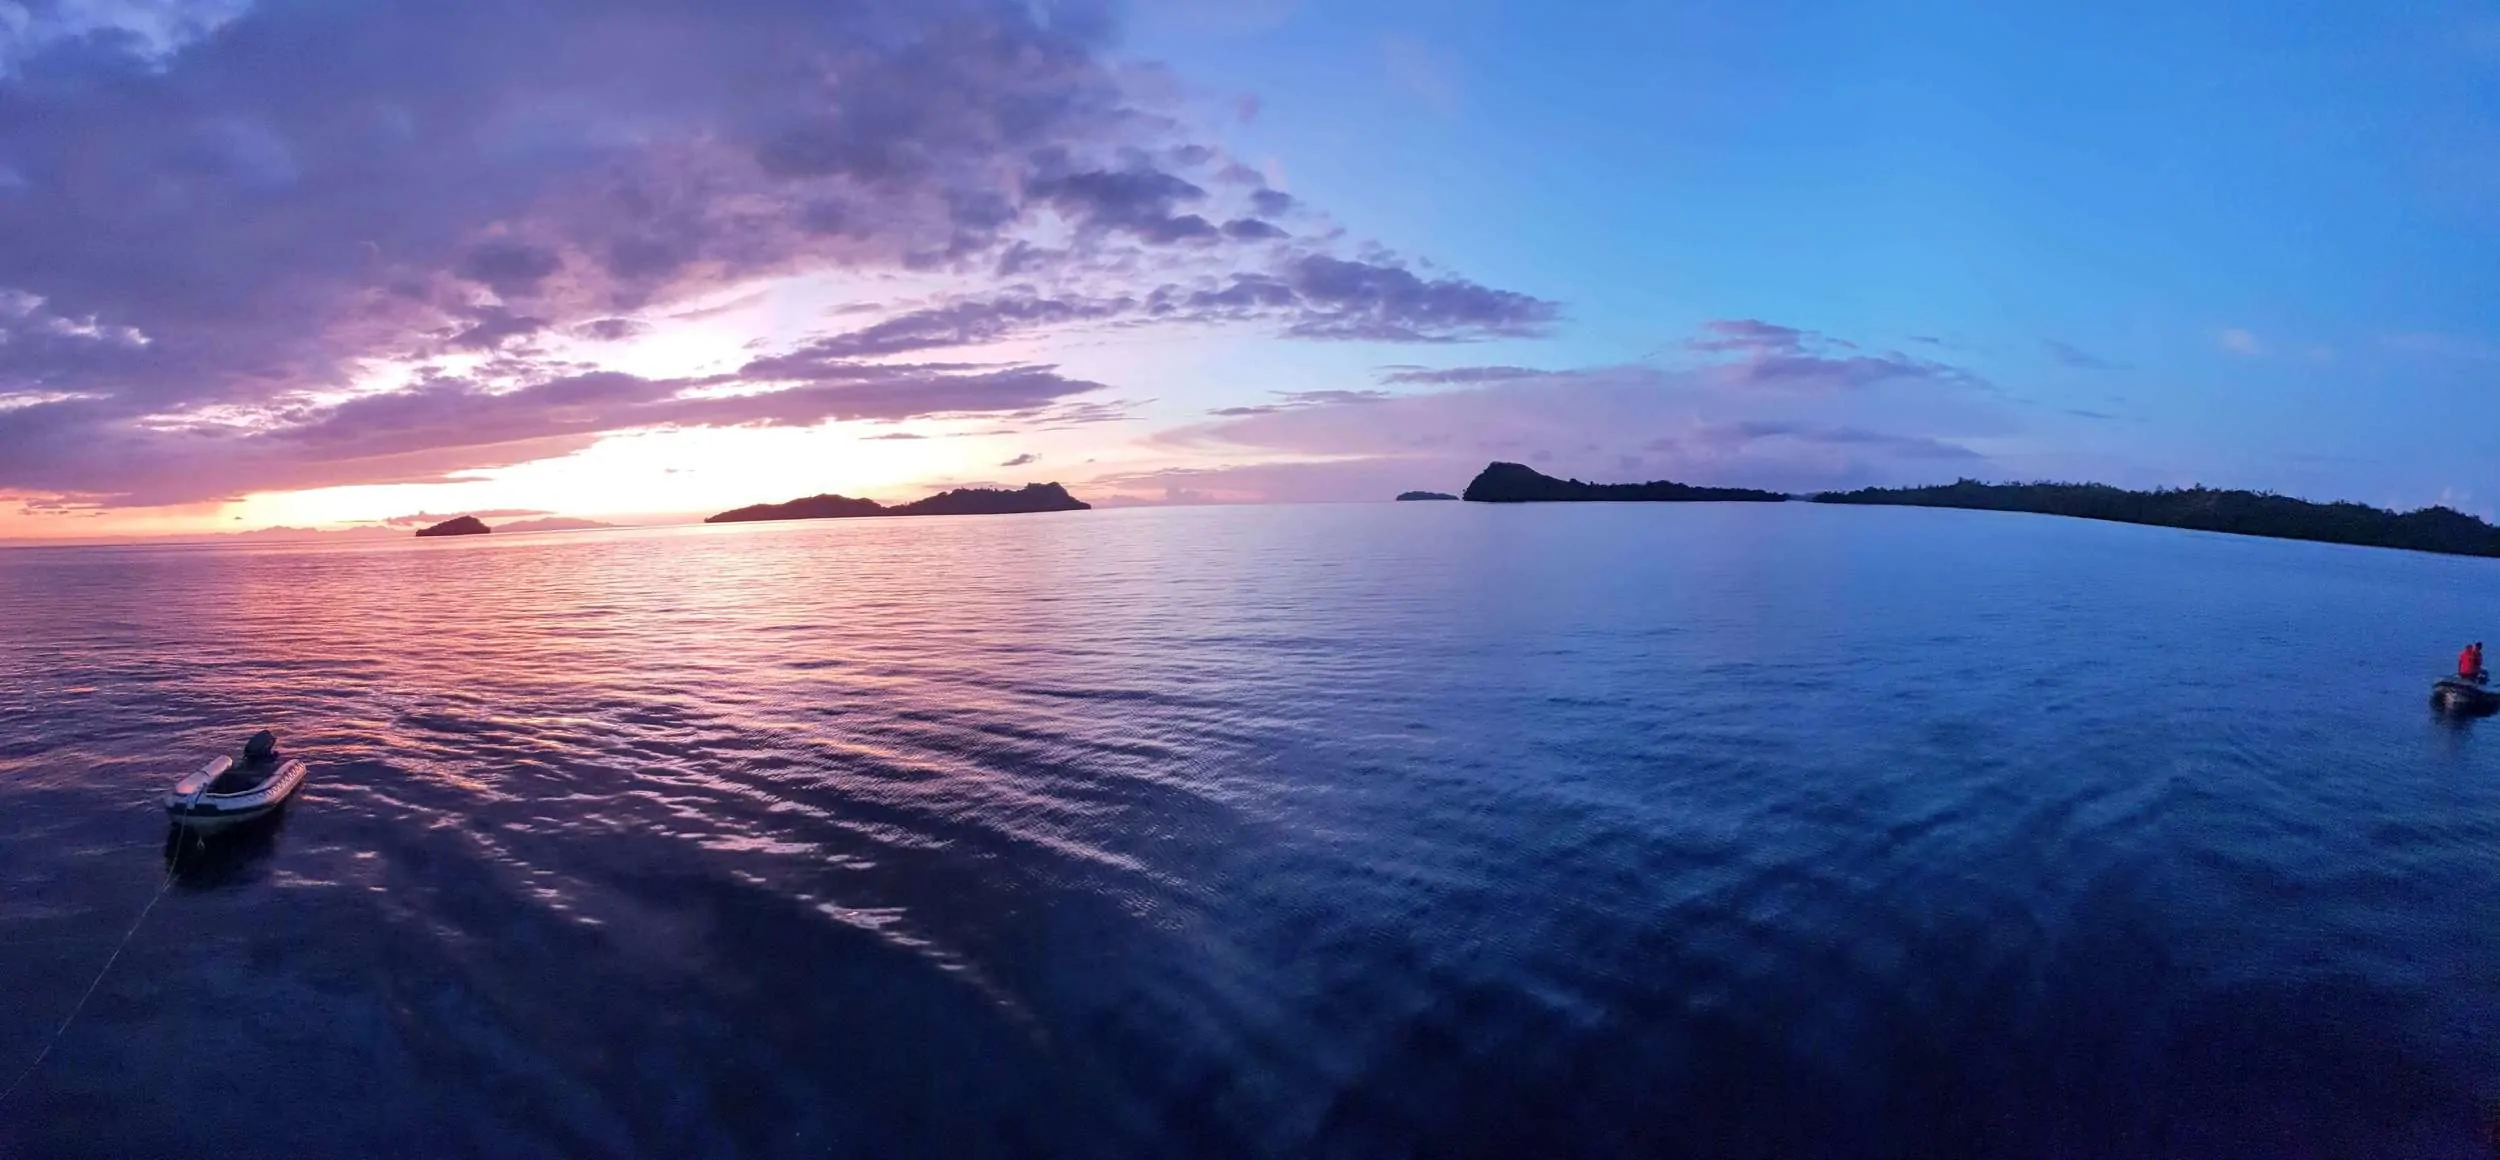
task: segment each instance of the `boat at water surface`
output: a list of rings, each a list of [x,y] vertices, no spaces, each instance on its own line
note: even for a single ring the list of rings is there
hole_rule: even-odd
[[[2440,712],[2462,716],[2484,716],[2500,709],[2500,693],[2487,686],[2459,677],[2443,677],[2435,683],[2431,696],[2432,707]]]
[[[200,832],[212,832],[270,815],[283,807],[304,781],[308,771],[303,761],[277,753],[274,735],[265,729],[247,741],[242,757],[219,756],[178,781],[163,801],[173,825]]]

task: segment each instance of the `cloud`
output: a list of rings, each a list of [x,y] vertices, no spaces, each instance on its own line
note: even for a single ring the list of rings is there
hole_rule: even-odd
[[[1208,414],[1223,417],[1236,417],[1276,413],[1292,409],[1331,405],[1345,405],[1378,402],[1394,397],[1387,391],[1330,389],[1298,392],[1270,392],[1283,401],[1277,403],[1237,406],[1212,410]]]
[[[1249,241],[1286,238],[1290,235],[1284,230],[1268,222],[1254,218],[1241,218],[1226,222],[1222,228],[1223,235],[1232,239]]]
[[[823,422],[1001,414],[1048,426],[1125,418],[1124,403],[1074,400],[1102,385],[1062,376],[1048,366],[846,364],[819,359],[785,367],[763,359],[752,375],[664,381],[604,370],[545,379],[510,390],[463,378],[435,378],[406,388],[288,412],[286,422],[251,428],[206,424],[158,426],[99,418],[90,402],[57,403],[0,412],[0,462],[9,470],[4,482],[40,493],[89,497],[114,505],[144,506],[232,498],[249,492],[376,482],[437,482],[467,478],[476,470],[571,454],[610,432],[667,427],[808,426]],[[53,437],[59,431],[77,432],[78,441]]]
[[[490,240],[470,250],[453,268],[457,276],[481,284],[507,300],[534,295],[546,279],[562,268],[562,258],[550,248],[505,240]]]
[[[1035,329],[1117,317],[1134,311],[1138,305],[1133,299],[1089,300],[1070,298],[1047,298],[1021,292],[1000,296],[963,299],[941,306],[906,312],[861,329],[829,337],[809,345],[787,357],[793,360],[848,359],[981,344]]]
[[[2240,357],[2256,357],[2266,353],[2266,345],[2253,333],[2244,329],[2231,328],[2221,331],[2218,337],[2218,344],[2223,351]]]
[[[1030,453],[1022,453],[998,465],[1003,468],[1010,468],[1026,466],[1038,462],[1040,456]]]
[[[2122,365],[2060,340],[2043,338],[2041,342],[2044,350],[2052,361],[2069,368],[2091,371],[2104,371],[2125,369]]]
[[[1732,352],[1751,353],[1761,352],[1790,353],[1800,352],[1814,336],[1811,332],[1752,319],[1709,320],[1702,325],[1702,334],[1686,341],[1685,345],[1692,350],[1716,353]]]
[[[262,436],[351,458],[658,426],[805,426],[828,420],[900,420],[924,415],[1031,411],[1100,385],[1061,377],[1051,367],[974,368],[815,364],[792,376],[806,385],[740,395],[704,393],[716,380],[653,380],[611,371],[543,381],[518,390],[491,392],[463,380],[442,380],[404,391],[361,397],[321,412],[317,419]],[[744,375],[739,381],[782,377],[769,368]]]
[[[1540,334],[1558,315],[1553,303],[1379,258],[1348,259],[1278,223],[1303,210],[1277,183],[1195,140],[1105,53],[1116,35],[1105,8],[1088,2],[696,0],[542,0],[523,17],[491,0],[379,0],[346,4],[33,5],[0,47],[0,489],[121,504],[174,502],[296,487],[438,479],[572,451],[615,429],[1052,408],[1091,386],[1025,366],[858,369],[851,363],[1071,326],[1263,322],[1292,337],[1436,342]],[[627,382],[548,355],[566,341],[617,342],[671,324],[670,310],[784,277],[825,271],[947,279],[952,297],[764,356],[737,382]],[[441,358],[489,363],[446,378]],[[413,384],[341,404],[378,381]]]
[[[1382,401],[1392,397],[1388,392],[1376,390],[1360,390],[1329,389],[1325,390],[1275,392],[1293,406],[1304,406],[1362,404]]]
[[[620,317],[597,319],[580,324],[575,330],[585,337],[602,341],[615,341],[638,336],[650,332],[653,326],[641,320]]]
[[[1447,368],[1397,367],[1382,376],[1381,382],[1393,384],[1474,384],[1511,381],[1545,376],[1552,372],[1516,366],[1464,366]]]
[[[1191,284],[1163,283],[1145,294],[1098,297],[1041,294],[1029,288],[965,296],[897,314],[861,328],[824,337],[778,358],[751,364],[748,374],[760,368],[977,346],[1051,329],[1084,326],[1267,324],[1287,338],[1439,343],[1541,335],[1559,311],[1551,302],[1454,278],[1427,280],[1390,261],[1358,262],[1300,253],[1268,273],[1241,273]]]
[[[61,42],[0,83],[0,152],[29,184],[0,206],[0,286],[17,286],[157,338],[155,357],[119,376],[110,394],[137,407],[262,395],[273,377],[297,386],[335,385],[354,359],[402,352],[427,330],[497,304],[512,318],[583,319],[720,282],[826,264],[908,263],[982,244],[1017,190],[1014,170],[982,168],[1017,149],[1114,142],[1130,117],[1111,78],[1093,61],[1092,40],[1007,5],[919,15],[902,3],[833,7],[755,2],[715,19],[709,6],[646,4],[629,24],[587,0],[557,0],[520,22],[492,3],[402,1],[339,7],[262,4],[144,71],[125,71],[114,40]],[[832,53],[842,68],[807,68]]]
[[[1926,436],[1890,434],[1858,427],[1785,420],[1742,420],[1724,423],[1697,423],[1679,432],[1652,440],[1644,448],[1655,451],[1687,451],[1703,447],[1722,457],[1742,451],[1763,441],[1790,440],[1801,444],[1843,448],[1866,448],[1904,459],[1975,461],[1985,457],[1965,446]]]
[[[1701,334],[1683,344],[1686,349],[1704,357],[1710,374],[1720,383],[1733,387],[1815,392],[1861,389],[1877,383],[1907,381],[1985,388],[1984,381],[1951,365],[1894,351],[1866,354],[1854,343],[1802,329],[1750,319],[1729,319],[1704,322]]]
[[[1135,411],[1153,400],[1112,399],[1106,400],[1075,399],[1011,412],[1005,417],[1026,421],[1028,430],[1039,431],[1065,430],[1094,424],[1131,421],[1137,417]],[[966,434],[1018,434],[1014,428],[987,432],[971,432]]]
[[[1632,365],[1554,371],[1514,367],[1391,368],[1386,379],[1440,388],[1413,393],[1374,391],[1329,398],[1314,392],[1217,412],[1203,422],[1154,434],[1147,443],[1224,465],[1177,474],[1108,476],[1096,489],[1132,488],[1145,500],[1166,486],[1219,499],[1381,498],[1417,486],[1453,491],[1491,459],[1527,460],[1553,472],[1595,479],[1656,479],[1797,491],[1944,480],[1984,472],[1997,462],[1991,445],[2020,434],[2020,412],[1962,367],[1843,352],[1856,348],[1800,329],[1749,320],[1707,326],[1694,342],[1704,357],[1684,366]],[[1764,355],[1838,363],[1815,373],[1847,390],[1772,390],[1728,367]],[[1850,363],[1857,358],[1878,359],[1881,373]]]
[[[1039,173],[1025,185],[1026,195],[1047,202],[1088,230],[1120,230],[1147,241],[1162,243],[1215,240],[1221,233],[1201,215],[1176,213],[1177,207],[1206,201],[1207,190],[1178,176],[1148,167],[1141,166],[1119,171],[1092,170],[1061,174]]]
[[[1386,341],[1429,341],[1468,337],[1532,337],[1541,335],[1559,312],[1550,302],[1453,278],[1427,280],[1399,266],[1310,255],[1294,263],[1286,275],[1287,284],[1300,301],[1300,311],[1285,332],[1300,337]]]
[[[1204,323],[1269,321],[1280,325],[1283,337],[1337,341],[1435,343],[1542,336],[1560,315],[1555,303],[1517,292],[1494,289],[1459,278],[1426,279],[1392,260],[1355,261],[1305,252],[1266,272],[1234,274],[1219,282],[1191,288],[1167,284],[1146,299],[1142,306],[1150,316],[1167,321]]]
[[[453,336],[453,346],[474,350],[491,349],[501,346],[509,339],[533,335],[547,328],[546,319],[516,315],[499,306],[486,308],[480,312],[475,324]]]

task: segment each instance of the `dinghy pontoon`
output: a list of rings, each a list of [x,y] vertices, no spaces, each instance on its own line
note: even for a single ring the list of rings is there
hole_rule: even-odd
[[[275,735],[265,729],[248,740],[240,761],[224,755],[213,759],[201,769],[179,780],[163,801],[171,821],[178,826],[202,832],[211,832],[269,815],[280,809],[300,786],[308,771],[303,761],[277,753]]]

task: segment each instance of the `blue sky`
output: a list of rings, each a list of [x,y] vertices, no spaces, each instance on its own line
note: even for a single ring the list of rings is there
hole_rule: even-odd
[[[1209,4],[1146,10],[1133,46],[1208,89],[1259,94],[1258,122],[1232,132],[1247,151],[1285,158],[1295,187],[1372,230],[1493,281],[1560,299],[1571,316],[1545,357],[1587,365],[1641,357],[1713,317],[1759,317],[1874,342],[1943,335],[2011,390],[2051,406],[2120,414],[2140,429],[2112,439],[2141,479],[2205,478],[2427,502],[2444,487],[2487,489],[2466,457],[2447,453],[2459,418],[2486,417],[2500,286],[2500,10],[2455,6],[2196,4],[1272,5],[1261,19],[1228,19]],[[2114,365],[2105,371],[2064,365],[2052,340]],[[2331,469],[2284,456],[2342,456],[2369,461]],[[2254,335],[2253,355],[2224,346],[2232,330]]]
[[[2500,9],[2457,4],[1575,4],[1154,0],[1131,7],[1011,0],[430,2],[185,4],[45,0],[0,26],[0,536],[202,531],[282,523],[337,528],[458,509],[643,517],[833,490],[901,498],[933,487],[1056,479],[1110,502],[1351,500],[1461,482],[1488,458],[1519,458],[1560,473],[1805,489],[1976,476],[2215,484],[2490,513],[2500,482],[2471,454],[2500,363]]]

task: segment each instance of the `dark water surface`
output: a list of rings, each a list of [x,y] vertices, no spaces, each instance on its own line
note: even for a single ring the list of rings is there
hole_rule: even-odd
[[[2479,1156],[2500,1068],[2500,733],[2431,719],[2427,685],[2465,639],[2500,634],[2500,568],[2482,561],[1984,513],[1741,505],[1418,505],[1109,512],[513,536],[362,547],[33,549],[0,553],[0,1081],[31,1060],[167,874],[157,797],[179,772],[270,724],[314,770],[287,817],[193,857],[49,1059],[0,1110],[5,1156]]]

